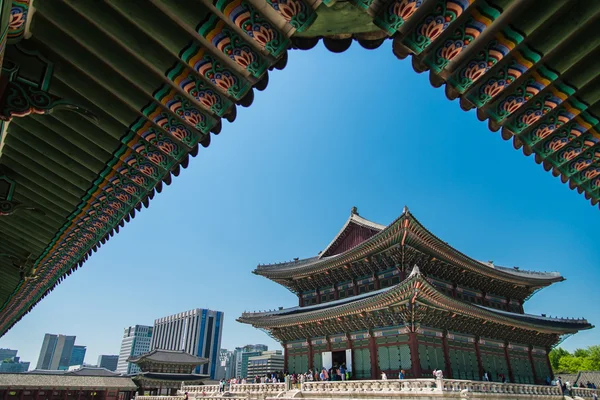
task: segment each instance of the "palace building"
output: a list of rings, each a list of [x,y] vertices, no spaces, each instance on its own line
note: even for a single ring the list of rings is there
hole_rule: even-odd
[[[585,319],[554,318],[524,313],[523,305],[536,291],[565,279],[557,272],[535,272],[498,266],[491,262],[477,261],[463,254],[432,234],[405,208],[401,216],[388,226],[377,224],[360,216],[354,207],[348,220],[329,245],[317,256],[279,264],[259,265],[254,272],[286,287],[298,296],[299,306],[265,312],[245,313],[237,320],[266,331],[284,345],[286,370],[292,374],[344,364],[355,379],[376,379],[384,372],[389,377],[397,377],[400,370],[404,370],[407,378],[429,377],[434,369],[441,369],[447,378],[481,380],[486,371],[491,380],[497,381],[503,376],[512,383],[543,383],[552,373],[548,358],[549,350],[567,336],[592,327]]]

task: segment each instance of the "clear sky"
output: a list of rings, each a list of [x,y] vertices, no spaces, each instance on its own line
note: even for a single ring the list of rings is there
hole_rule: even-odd
[[[297,298],[279,285],[250,273],[257,264],[283,261],[315,255],[326,246],[347,219],[352,206],[357,206],[361,216],[386,225],[400,215],[405,204],[432,233],[473,258],[531,270],[560,271],[568,280],[540,291],[525,306],[526,313],[585,318],[600,326],[600,248],[596,241],[600,210],[550,174],[476,119],[475,112],[462,112],[457,101],[449,102],[441,89],[431,88],[427,74],[415,74],[409,60],[396,60],[389,41],[376,51],[363,50],[356,42],[345,54],[332,54],[320,44],[312,51],[291,51],[286,69],[270,72],[270,82],[265,92],[257,92],[251,108],[239,108],[235,123],[224,122],[223,132],[191,162],[190,166],[97,253],[83,267],[70,276],[1,339],[0,346],[18,349],[22,360],[36,363],[45,332],[77,335],[76,344],[87,345],[86,363],[96,364],[98,354],[118,354],[124,327],[136,324],[153,324],[153,319],[199,307],[225,311],[223,349],[251,343],[263,343],[279,348],[265,333],[234,321],[242,312],[297,305]],[[600,343],[600,336],[593,330],[576,334],[562,344],[569,349]]]

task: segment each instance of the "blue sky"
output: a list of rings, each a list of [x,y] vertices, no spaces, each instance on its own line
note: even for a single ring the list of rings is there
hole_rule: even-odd
[[[312,51],[291,51],[286,69],[270,73],[269,88],[256,94],[253,106],[239,109],[236,123],[224,123],[223,132],[191,162],[189,167],[142,212],[74,274],[69,277],[0,340],[0,347],[17,348],[22,359],[35,365],[45,332],[77,335],[77,343],[89,346],[85,362],[96,364],[98,354],[118,354],[124,327],[136,324],[152,324],[156,318],[199,307],[225,311],[223,348],[231,348],[253,342],[277,346],[265,333],[234,321],[244,311],[296,305],[296,297],[275,283],[250,273],[258,263],[278,262],[315,255],[326,246],[347,219],[352,206],[357,206],[362,216],[386,225],[400,215],[405,204],[431,232],[472,258],[528,269],[561,272],[568,280],[538,292],[524,307],[528,313],[587,318],[592,323],[600,326],[600,267],[600,248],[595,241],[600,211],[549,173],[478,121],[474,112],[464,113],[456,102],[447,101],[443,89],[431,88],[427,74],[415,74],[408,60],[396,60],[389,41],[376,51],[363,50],[356,42],[345,54],[332,54],[320,44]],[[600,343],[596,330],[579,333],[562,343],[568,349]]]

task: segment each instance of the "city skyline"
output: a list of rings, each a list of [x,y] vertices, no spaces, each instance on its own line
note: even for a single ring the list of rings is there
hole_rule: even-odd
[[[388,225],[406,204],[424,223],[458,250],[477,258],[528,270],[560,271],[568,280],[533,295],[524,312],[560,316],[586,317],[594,325],[600,324],[600,311],[594,309],[600,298],[593,284],[600,280],[597,263],[600,253],[592,238],[600,216],[583,198],[503,141],[498,133],[492,133],[470,113],[462,112],[456,102],[449,102],[440,89],[431,88],[426,74],[416,75],[408,62],[398,62],[390,53],[391,42],[369,53],[355,45],[343,54],[331,54],[320,44],[310,53],[292,51],[286,72],[271,72],[268,90],[256,93],[252,112],[240,107],[237,118],[244,124],[224,124],[222,134],[214,137],[211,146],[194,159],[178,178],[129,224],[0,339],[0,346],[18,349],[23,358],[35,365],[43,332],[74,332],[88,347],[89,360],[118,351],[123,328],[134,324],[152,324],[156,317],[196,307],[223,310],[226,314],[221,348],[231,349],[249,342],[268,344],[273,350],[281,347],[263,333],[234,321],[243,312],[297,304],[296,296],[251,273],[256,265],[307,257],[325,248],[352,206],[357,206],[365,217]],[[85,305],[70,301],[83,296],[101,283],[124,296],[106,299],[86,299]],[[594,329],[568,338],[562,346],[571,349],[600,343]],[[281,112],[272,109],[291,94],[296,98]],[[363,75],[342,67],[353,65],[379,73]],[[68,301],[71,315],[55,315]],[[359,91],[365,95],[350,104],[345,100]],[[271,115],[267,124],[262,115]],[[95,321],[108,321],[98,327]]]

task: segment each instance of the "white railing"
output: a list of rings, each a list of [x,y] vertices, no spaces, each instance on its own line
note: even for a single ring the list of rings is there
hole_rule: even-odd
[[[592,398],[594,393],[598,393],[596,389],[584,388],[571,388],[570,391],[571,397],[587,397]]]
[[[253,384],[231,384],[229,388],[228,392],[233,393],[277,393],[285,391],[285,383],[257,383]]]
[[[181,400],[185,397],[181,396],[154,396],[140,395],[135,397],[137,398],[135,399],[142,400]]]
[[[412,379],[408,380],[366,380],[346,381],[304,382],[301,386],[301,392],[343,392],[347,393],[368,392],[433,392],[439,389],[434,379]]]
[[[558,396],[563,396],[561,389],[557,386],[550,386],[523,384],[505,383],[481,381],[458,380],[450,379],[443,379],[443,391],[459,391],[468,390],[469,392],[486,393],[511,394],[535,395]]]
[[[178,389],[178,394],[184,394],[186,391],[190,396],[198,394],[203,394],[203,393],[207,394],[212,393],[219,392],[219,385],[183,385],[179,391]],[[198,396],[193,396],[196,397]]]

